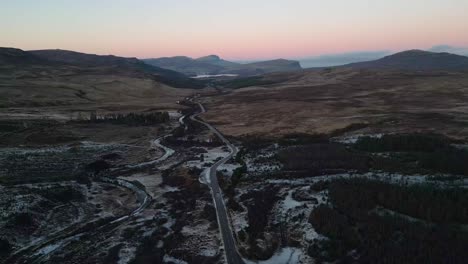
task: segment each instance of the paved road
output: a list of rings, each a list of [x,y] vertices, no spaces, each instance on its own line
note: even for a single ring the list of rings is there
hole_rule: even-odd
[[[217,168],[231,158],[236,155],[238,151],[236,147],[229,142],[219,131],[209,124],[195,118],[200,114],[207,112],[201,103],[197,103],[202,111],[189,117],[194,121],[203,124],[218,136],[230,149],[230,154],[217,162],[211,167],[209,172],[210,180],[210,185],[215,206],[217,213],[218,223],[223,241],[226,259],[228,264],[245,264],[245,263],[238,252],[237,248],[230,225],[221,190],[216,176]]]

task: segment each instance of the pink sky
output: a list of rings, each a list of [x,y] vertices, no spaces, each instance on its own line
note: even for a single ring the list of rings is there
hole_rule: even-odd
[[[0,12],[0,46],[16,47],[27,50],[56,48],[73,50],[90,53],[118,55],[143,58],[182,55],[194,57],[216,54],[228,59],[244,59],[293,58],[354,51],[426,49],[436,45],[468,46],[468,0],[395,0],[391,1],[375,0],[340,0],[321,1],[309,0],[261,0],[257,1],[245,0],[229,1],[207,0],[137,0],[133,1],[111,0],[94,1],[90,0],[72,1],[46,0],[35,2],[19,0],[3,3]]]

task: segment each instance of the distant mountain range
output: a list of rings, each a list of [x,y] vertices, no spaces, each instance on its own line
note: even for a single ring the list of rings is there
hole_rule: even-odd
[[[468,57],[447,53],[438,53],[419,50],[410,50],[391,55],[375,60],[348,64],[339,66],[327,67],[323,67],[294,72],[273,73],[260,76],[247,77],[243,78],[239,78],[232,80],[221,80],[218,82],[221,86],[235,89],[252,86],[265,86],[275,84],[308,80],[308,75],[313,75],[322,70],[331,72],[335,69],[360,69],[374,71],[384,71],[389,70],[404,73],[414,74],[425,73],[429,74],[445,72],[468,72]]]
[[[135,58],[127,58],[110,55],[105,56],[64,50],[43,50],[25,51],[13,48],[0,48],[0,69],[19,67],[32,67],[37,66],[46,67],[49,69],[60,69],[71,66],[88,71],[97,70],[102,73],[105,69],[107,73],[130,74],[137,74],[150,76],[157,81],[174,87],[183,88],[201,88],[205,85],[196,80],[191,79],[181,73],[149,65]]]
[[[330,67],[352,63],[379,59],[392,53],[389,51],[364,51],[362,52],[353,52],[333,54],[328,54],[317,56],[305,58],[300,58],[298,60],[303,68],[313,68]]]
[[[347,64],[343,67],[348,67],[366,69],[393,69],[404,70],[421,71],[434,70],[451,71],[468,70],[468,57],[464,56],[447,53],[440,53],[418,50],[410,50],[391,55],[377,60],[371,61]]]
[[[433,52],[443,52],[455,54],[457,55],[468,56],[468,48],[464,47],[456,47],[448,45],[437,45],[428,50],[428,51]]]
[[[221,59],[219,56],[213,55],[207,56],[195,59],[183,56],[170,57],[147,59],[142,60],[147,64],[158,67],[180,72],[190,76],[205,75],[228,74],[237,74],[243,76],[250,76],[275,72],[284,72],[301,70],[302,69],[299,62],[290,60],[281,59],[242,64]]]
[[[25,51],[13,48],[0,48],[0,69],[7,67],[28,67],[36,65],[51,68],[66,66],[72,66],[88,71],[99,68],[101,72],[106,69],[107,73],[130,74],[145,74],[158,81],[174,87],[195,88],[205,87],[203,83],[188,77],[196,75],[237,74],[241,77],[246,77],[278,72],[292,72],[302,70],[299,62],[295,61],[282,59],[247,63],[243,64],[225,60],[215,55],[211,55],[195,59],[183,56],[140,60],[136,58],[127,58],[110,55],[105,56],[64,50],[43,50]],[[362,62],[351,63],[335,67],[347,67],[369,69],[392,69],[420,71],[425,70],[440,70],[449,71],[468,70],[468,57],[444,52],[434,52],[418,50],[409,50],[380,58],[375,60],[370,60]],[[382,56],[386,51],[371,53],[355,53],[354,56],[361,59]],[[337,56],[324,56],[322,61],[340,61],[343,57]],[[434,50],[455,49],[448,46],[440,46],[432,48]],[[458,52],[462,52],[463,48],[458,48]],[[350,54],[342,56],[351,58]]]
[[[120,57],[112,55],[101,55],[89,54],[66,50],[54,49],[47,50],[35,50],[27,51],[27,53],[34,55],[45,60],[59,62],[76,65],[97,67],[100,66],[111,66],[131,67],[129,68],[138,67],[145,68],[141,61],[136,58],[128,58]]]
[[[369,61],[380,59],[386,56],[388,56],[395,53],[387,50],[383,50],[381,51],[365,51],[351,52],[332,54],[328,54],[303,58],[297,58],[303,68],[314,68],[331,67],[344,65],[353,63]],[[468,48],[460,47],[456,47],[448,45],[438,45],[426,50],[430,52],[443,53],[443,52],[455,54],[457,55],[468,56]]]
[[[20,65],[24,66],[25,65],[43,64],[47,64],[49,63],[45,60],[31,53],[23,51],[23,50],[12,48],[0,48],[0,65],[6,66],[7,65]]]

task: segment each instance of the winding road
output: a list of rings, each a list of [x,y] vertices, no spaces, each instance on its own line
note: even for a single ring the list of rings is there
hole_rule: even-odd
[[[218,167],[223,164],[237,154],[238,149],[232,144],[215,128],[211,125],[197,118],[198,115],[207,112],[201,103],[196,103],[199,105],[201,112],[195,114],[189,117],[190,119],[207,127],[230,148],[230,154],[226,157],[218,161],[210,167],[209,172],[210,182],[209,184],[212,191],[212,195],[217,214],[218,224],[223,241],[226,260],[228,264],[245,264],[238,251],[232,230],[231,230],[226,208],[221,190],[218,183],[217,176],[216,176]]]
[[[210,129],[220,139],[229,147],[230,151],[229,155],[218,161],[209,168],[210,186],[214,203],[216,209],[218,224],[223,242],[225,255],[226,260],[228,264],[245,264],[237,249],[236,243],[231,229],[227,212],[222,193],[218,183],[217,174],[218,167],[223,164],[237,154],[238,149],[232,144],[215,128],[211,125],[197,118],[198,115],[207,112],[201,103],[197,103],[201,111],[190,116],[190,119],[203,125]],[[54,244],[60,241],[70,241],[83,235],[88,232],[80,232],[73,228],[60,231],[44,240],[38,241],[15,252],[8,260],[12,263],[39,262],[44,256],[36,255],[41,249]],[[112,179],[103,178],[102,181],[128,188],[137,193],[142,201],[139,207],[127,214],[112,220],[112,221],[96,226],[93,231],[97,232],[109,226],[117,226],[131,217],[137,215],[147,207],[151,200],[151,196],[143,190],[127,181],[119,179]],[[156,160],[141,164],[136,165],[135,167],[150,165],[163,161],[173,154],[173,150],[161,145],[158,137],[152,144],[163,149],[165,152],[163,156]],[[183,116],[179,121],[183,126]]]

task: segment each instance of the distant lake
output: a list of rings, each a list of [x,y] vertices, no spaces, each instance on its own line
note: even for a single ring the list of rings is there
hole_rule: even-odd
[[[198,75],[190,78],[198,79],[203,78],[210,78],[227,77],[236,77],[239,75],[237,74],[218,74],[216,75]]]

